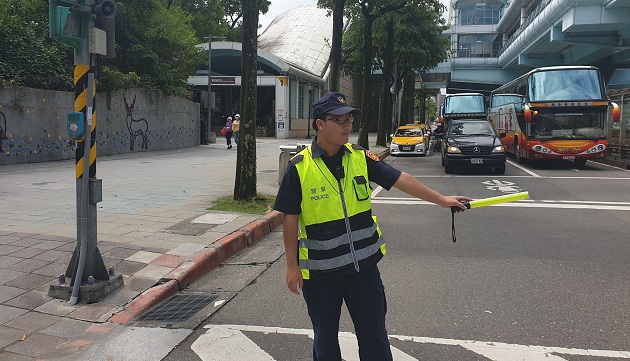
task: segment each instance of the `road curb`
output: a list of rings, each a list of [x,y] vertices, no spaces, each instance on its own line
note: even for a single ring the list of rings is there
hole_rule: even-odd
[[[131,301],[123,311],[113,316],[110,321],[119,324],[126,324],[167,298],[182,290],[185,286],[193,282],[215,268],[240,251],[255,244],[259,240],[283,223],[283,214],[277,211],[272,211],[264,216],[227,235],[210,245],[194,254],[190,259],[179,266],[166,277],[160,280],[161,284],[148,289]]]

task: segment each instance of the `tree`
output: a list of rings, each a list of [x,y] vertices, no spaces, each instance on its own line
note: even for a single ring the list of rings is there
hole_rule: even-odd
[[[106,60],[104,66],[108,69],[102,75],[113,74],[123,75],[135,73],[139,80],[139,85],[143,87],[161,89],[163,93],[178,96],[188,96],[187,77],[194,73],[198,64],[202,64],[207,61],[206,54],[196,47],[198,40],[190,23],[192,16],[175,4],[167,8],[165,3],[160,0],[119,0],[115,2],[117,7],[116,36],[117,47],[116,58]],[[114,90],[108,86],[115,82],[103,76],[101,90]]]
[[[252,200],[256,195],[257,191],[256,184],[257,180],[256,173],[256,144],[255,131],[257,108],[257,32],[260,3],[267,0],[242,0],[243,18],[243,35],[241,69],[241,107],[240,143],[237,147],[237,155],[234,200]]]
[[[5,82],[16,85],[35,88],[65,91],[71,91],[73,84],[73,53],[72,49],[52,40],[48,36],[48,6],[46,2],[39,0],[14,0],[0,2],[0,55],[0,87]]]
[[[318,5],[319,7],[328,8],[328,9],[332,8],[333,28],[332,40],[330,56],[330,69],[331,69],[329,77],[330,81],[330,88],[331,92],[335,92],[339,91],[341,74],[342,50],[342,43],[344,27],[344,21],[343,19],[346,0],[319,0]]]
[[[243,33],[241,29],[244,19],[244,7],[241,3],[241,0],[220,0],[223,5],[225,15],[229,30],[228,33],[228,40],[232,41],[241,42],[243,41]],[[269,8],[270,2],[269,0],[251,0],[259,3],[258,9],[259,13],[266,14]],[[257,29],[260,25],[256,25]]]
[[[411,120],[413,115],[413,94],[415,75],[419,72],[432,68],[447,58],[447,52],[450,44],[449,39],[441,33],[447,28],[441,18],[442,6],[437,0],[408,0],[404,6],[399,8],[392,5],[394,0],[380,0],[381,4],[388,3],[391,10],[384,14],[379,11],[374,10],[378,15],[373,22],[372,39],[373,51],[368,51],[366,47],[367,26],[363,10],[352,12],[352,22],[348,30],[344,35],[343,50],[343,69],[346,73],[361,77],[364,82],[363,94],[371,94],[370,90],[365,84],[371,84],[370,78],[373,69],[383,69],[383,82],[379,97],[381,102],[377,128],[377,145],[384,145],[387,130],[391,130],[392,110],[390,87],[394,78],[396,78],[396,89],[403,88],[402,110],[403,118]],[[360,126],[365,131],[359,135],[366,142],[370,114],[376,114],[377,110],[366,109],[364,103],[372,99],[362,99],[362,122]]]
[[[393,80],[393,74],[394,32],[394,18],[390,15],[387,22],[387,42],[383,70],[383,78],[381,96],[381,103],[376,145],[379,146],[386,146],[387,138],[387,133],[393,133],[396,129],[391,129],[390,125],[391,123],[386,120],[391,118],[393,104],[392,99],[392,95],[390,91],[390,79]]]
[[[448,51],[450,47],[450,39],[442,33],[448,28],[441,16],[444,7],[436,0],[412,0],[402,14],[397,38],[400,45],[396,50],[400,64],[400,77],[403,81],[403,92],[401,104],[401,113],[402,119],[413,119],[413,114],[415,91],[415,80],[418,73],[425,72],[429,69],[433,68],[448,58]]]
[[[167,8],[171,8],[173,6],[177,6],[190,15],[190,23],[195,32],[198,43],[203,43],[209,35],[224,36],[228,34],[229,28],[225,13],[225,7],[222,1],[218,0],[169,0]]]
[[[408,2],[404,0],[400,0],[393,2],[386,0],[377,1],[359,0],[358,4],[364,21],[364,34],[362,54],[363,54],[363,62],[362,60],[363,69],[361,107],[362,115],[359,120],[359,129],[358,144],[367,149],[369,148],[367,123],[372,112],[370,108],[370,101],[369,97],[371,92],[370,86],[370,82],[372,71],[373,58],[372,37],[372,28],[375,20],[384,14],[403,8]]]

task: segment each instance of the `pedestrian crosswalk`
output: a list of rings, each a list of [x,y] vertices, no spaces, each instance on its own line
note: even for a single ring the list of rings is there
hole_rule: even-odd
[[[471,352],[478,356],[474,359],[480,359],[496,361],[554,361],[573,360],[569,357],[588,357],[579,359],[596,360],[600,358],[630,359],[630,351],[602,350],[512,344],[497,342],[436,338],[415,336],[389,335],[392,342],[392,351],[395,361],[409,361],[420,360],[419,355],[408,354],[415,348],[411,347],[402,350],[404,343],[410,343],[424,345],[435,345],[461,348],[461,352]],[[271,356],[274,347],[279,347],[277,342],[270,342],[263,345],[252,340],[251,335],[255,333],[287,337],[298,336],[313,338],[313,330],[276,327],[270,327],[246,325],[206,325],[207,332],[202,335],[190,346],[202,361],[268,361],[283,360]],[[359,361],[357,340],[354,334],[347,332],[340,332],[339,337],[343,361]],[[282,347],[285,353],[289,347],[290,342],[281,342]]]

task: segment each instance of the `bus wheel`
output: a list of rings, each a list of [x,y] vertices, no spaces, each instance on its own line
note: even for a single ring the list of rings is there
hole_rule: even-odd
[[[579,167],[583,167],[586,163],[586,159],[577,159],[575,160],[574,161],[576,166]]]
[[[525,163],[525,158],[522,157],[521,154],[520,146],[518,144],[518,140],[515,140],[515,142],[514,151],[517,163],[521,164]]]

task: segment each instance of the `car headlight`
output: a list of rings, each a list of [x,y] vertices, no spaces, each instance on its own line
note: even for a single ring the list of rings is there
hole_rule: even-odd
[[[461,153],[461,150],[457,147],[453,146],[449,146],[447,149],[447,152],[450,153]]]
[[[505,152],[505,147],[502,145],[498,146],[497,146],[493,148],[492,153],[501,153]]]
[[[393,141],[390,143],[393,145],[399,145],[397,142]]]

